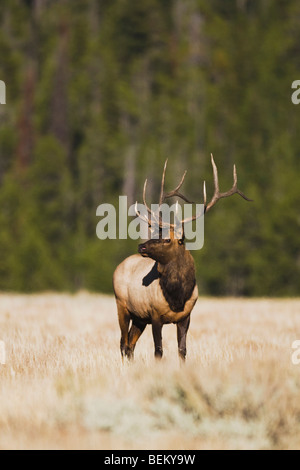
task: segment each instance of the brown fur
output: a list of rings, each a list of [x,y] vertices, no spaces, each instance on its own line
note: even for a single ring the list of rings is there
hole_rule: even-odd
[[[184,256],[180,256],[171,261],[161,269],[160,285],[164,296],[173,312],[179,312],[183,310],[186,302],[191,296],[195,286],[196,281],[195,278],[195,274],[194,263],[192,258],[187,251]]]

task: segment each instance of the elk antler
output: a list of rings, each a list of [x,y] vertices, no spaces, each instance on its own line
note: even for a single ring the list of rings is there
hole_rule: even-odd
[[[167,193],[164,193],[164,187],[166,170],[168,159],[165,162],[162,176],[160,197],[159,202],[159,209],[166,199],[176,196],[182,199],[186,202],[192,204],[193,202],[188,200],[183,194],[179,192],[179,188],[180,189],[184,181],[187,171],[185,171],[179,183],[175,189]],[[142,215],[137,209],[137,202],[135,206],[135,210],[136,214],[146,222],[147,222],[149,227],[151,227],[151,221],[155,221],[161,228],[166,225],[174,227],[174,224],[166,224],[162,221],[160,216],[157,216],[154,211],[151,210],[146,201],[146,196],[147,178],[144,183],[143,194],[143,203],[147,210],[148,214],[148,218]]]
[[[211,200],[207,205],[206,198],[206,186],[204,180],[203,189],[204,211],[201,212],[189,218],[187,218],[181,221],[182,224],[196,220],[207,212],[217,203],[219,199],[231,196],[234,194],[238,194],[246,200],[251,201],[243,192],[238,189],[237,184],[237,173],[235,164],[233,167],[233,186],[229,191],[221,193],[219,189],[218,172],[217,167],[214,161],[213,155],[211,153],[211,161],[213,170],[214,186],[214,193]],[[177,187],[173,190],[167,193],[164,193],[165,174],[168,160],[166,160],[164,166],[161,184],[161,187],[159,203],[159,207],[163,204],[166,199],[176,196],[188,203],[192,204],[192,201],[188,200],[179,190],[183,183],[187,172],[185,171]],[[150,219],[141,215],[137,208],[137,202],[135,208],[136,214],[141,218],[148,223],[149,227],[151,227],[151,219],[154,220],[161,228],[163,224],[159,216],[159,221],[157,216],[149,207],[146,202],[146,194],[147,178],[145,181],[143,192],[143,201],[149,215]],[[174,224],[168,224],[169,226],[174,227]]]
[[[165,176],[168,159],[165,162],[162,179],[161,186],[160,198],[159,202],[159,206],[161,206],[164,201],[168,198],[176,196],[184,200],[184,201],[188,203],[192,203],[194,202],[190,201],[181,193],[179,191],[184,181],[187,171],[185,171],[178,186],[173,190],[167,193],[164,193],[164,188]]]
[[[218,201],[219,199],[231,196],[234,194],[238,194],[246,200],[251,202],[252,200],[245,196],[243,192],[238,189],[237,184],[237,175],[236,166],[234,163],[233,170],[233,178],[234,182],[232,187],[229,191],[221,193],[219,189],[218,172],[217,167],[214,160],[212,153],[211,155],[211,161],[213,169],[214,185],[214,194],[211,200],[207,205],[206,200],[206,185],[204,180],[203,188],[204,210],[204,214],[210,210]],[[193,216],[183,220],[182,223],[193,221],[203,215],[203,211]]]
[[[229,191],[222,193],[221,194],[219,190],[218,173],[217,167],[214,161],[213,155],[211,153],[211,161],[213,169],[214,183],[215,189],[214,194],[211,200],[207,205],[207,207],[205,202],[205,206],[206,206],[205,212],[209,211],[218,201],[219,199],[223,198],[228,197],[236,193],[240,195],[243,198],[248,201],[253,201],[247,197],[246,197],[244,193],[238,189],[237,184],[237,174],[236,167],[234,164],[233,169],[233,178],[234,182],[232,187]]]

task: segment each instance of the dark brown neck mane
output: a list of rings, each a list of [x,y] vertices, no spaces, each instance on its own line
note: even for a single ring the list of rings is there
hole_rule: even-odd
[[[192,257],[188,251],[185,251],[165,265],[159,264],[158,269],[160,276],[160,285],[164,296],[172,311],[177,312],[183,311],[186,301],[189,300],[192,294],[196,283],[194,262]]]

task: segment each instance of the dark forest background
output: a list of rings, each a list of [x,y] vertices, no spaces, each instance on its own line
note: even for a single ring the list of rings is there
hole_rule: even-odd
[[[6,105],[0,105],[0,289],[16,291],[67,290],[88,289],[93,291],[112,292],[111,277],[116,265],[126,256],[136,252],[138,242],[129,240],[99,240],[96,236],[96,207],[103,202],[117,205],[119,195],[127,195],[130,204],[137,200],[141,203],[144,179],[148,177],[148,202],[157,203],[163,163],[168,156],[167,188],[175,187],[184,170],[188,170],[183,192],[191,199],[202,203],[202,181],[206,179],[208,198],[212,195],[213,186],[210,153],[214,154],[219,171],[221,190],[226,191],[232,184],[232,165],[236,162],[240,189],[255,201],[249,204],[237,196],[221,201],[207,216],[205,223],[205,244],[202,250],[194,252],[200,293],[209,295],[292,296],[300,294],[300,188],[300,107],[291,103],[291,83],[300,77],[300,0],[139,0],[62,0],[8,0],[0,4],[0,79],[6,83]]]

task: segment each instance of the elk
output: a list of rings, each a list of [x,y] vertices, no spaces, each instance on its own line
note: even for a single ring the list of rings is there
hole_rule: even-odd
[[[137,341],[143,332],[147,324],[151,324],[154,343],[154,354],[156,358],[161,358],[163,354],[162,339],[162,328],[164,324],[173,323],[177,325],[177,334],[178,352],[180,359],[185,360],[186,354],[186,342],[187,334],[190,323],[190,315],[198,297],[198,291],[196,281],[194,260],[190,253],[185,246],[183,230],[180,238],[176,237],[175,224],[169,224],[169,238],[162,238],[163,221],[149,207],[146,202],[146,179],[143,192],[143,201],[149,216],[145,217],[136,209],[136,214],[146,222],[152,231],[154,224],[159,231],[159,237],[152,238],[138,246],[138,254],[131,255],[118,265],[113,276],[113,285],[117,307],[119,324],[121,332],[120,348],[122,357],[132,359]],[[233,168],[233,186],[229,191],[221,193],[219,189],[218,171],[212,155],[211,156],[214,184],[214,193],[211,201],[207,204],[205,181],[203,187],[204,209],[205,214],[221,199],[237,194],[246,200],[251,201],[237,188],[237,174],[235,164]],[[165,200],[175,196],[187,202],[191,203],[179,190],[184,182],[186,171],[177,187],[168,193],[164,193],[164,185],[167,162],[166,160],[162,176],[159,208]],[[202,215],[204,211],[182,221],[181,224],[195,220]]]

